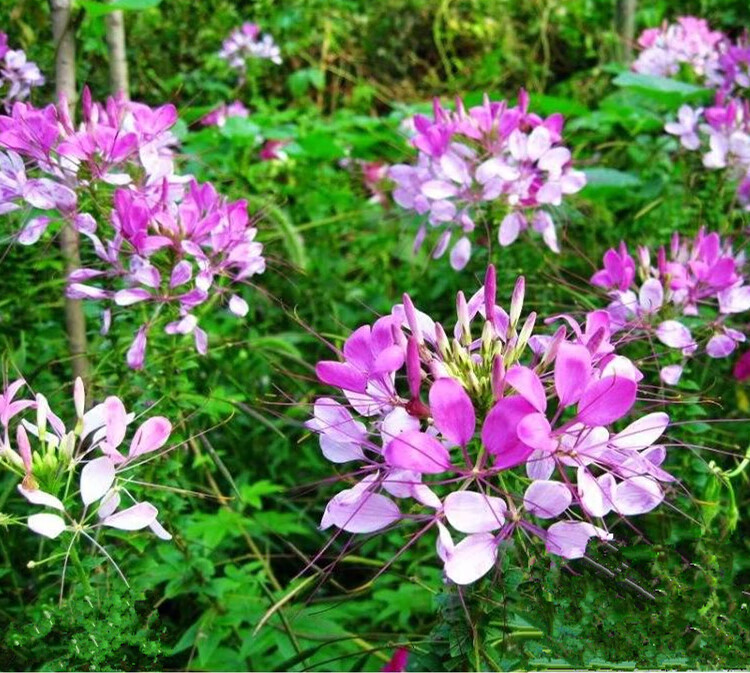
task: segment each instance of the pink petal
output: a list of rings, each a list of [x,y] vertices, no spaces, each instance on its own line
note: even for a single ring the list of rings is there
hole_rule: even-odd
[[[316,374],[321,382],[337,387],[355,392],[364,393],[366,389],[367,381],[367,376],[361,371],[349,364],[333,361],[322,361],[317,363],[316,368]]]
[[[506,372],[505,381],[511,386],[527,401],[538,411],[543,412],[547,409],[547,400],[544,388],[538,376],[530,368],[520,365],[514,365]]]
[[[444,511],[447,519],[451,526],[462,533],[481,533],[490,532],[499,528],[504,524],[507,505],[503,499],[472,491],[454,491],[445,498],[444,505]]]
[[[106,431],[106,440],[110,449],[116,449],[122,442],[125,436],[128,422],[127,415],[124,405],[120,399],[113,396],[111,396],[105,399],[104,408]]]
[[[114,300],[117,305],[122,306],[128,306],[151,298],[151,293],[144,289],[129,289],[121,290],[115,293]]]
[[[585,346],[562,342],[559,347],[555,362],[554,377],[555,387],[561,406],[566,407],[576,403],[580,400],[591,378],[592,366],[591,354]]]
[[[623,417],[634,404],[638,385],[630,379],[618,376],[609,376],[594,382],[587,387],[578,405],[577,418],[579,422],[592,426],[607,425]]]
[[[54,496],[38,489],[33,490],[24,488],[23,485],[19,485],[18,490],[27,500],[33,504],[44,506],[51,507],[60,511],[64,511],[64,507],[61,501]]]
[[[398,520],[401,516],[398,506],[391,500],[383,495],[366,491],[362,492],[355,489],[349,489],[334,496],[328,504],[321,525],[322,529],[334,525],[341,529],[351,533],[371,533],[382,529]]]
[[[694,342],[689,329],[677,320],[668,320],[661,323],[656,330],[656,335],[659,340],[667,346],[673,348],[682,348],[691,346]]]
[[[410,470],[423,474],[435,474],[443,472],[452,467],[448,450],[435,438],[420,431],[407,431],[390,441],[384,452],[386,463],[392,467]]]
[[[132,458],[155,451],[162,447],[168,439],[172,430],[172,426],[169,420],[163,417],[154,417],[145,421],[138,429],[135,434],[131,443],[128,456]]]
[[[517,434],[519,439],[526,445],[534,449],[549,453],[554,451],[558,443],[551,437],[552,431],[550,424],[545,415],[540,413],[531,413],[523,418],[519,423],[517,427]]]
[[[616,486],[614,493],[615,504],[618,512],[625,516],[631,516],[646,513],[652,510],[660,504],[664,498],[664,494],[660,486],[654,479],[644,476],[637,476],[625,480]]]
[[[521,396],[511,396],[498,401],[487,416],[482,429],[482,442],[489,452],[495,456],[495,466],[499,469],[506,469],[524,462],[532,452],[533,448],[526,445],[517,437],[517,426],[524,417],[535,411],[534,407]]]
[[[441,378],[434,382],[429,391],[430,412],[436,426],[440,433],[451,442],[465,447],[473,437],[476,425],[476,415],[471,400],[461,384],[451,378]]]
[[[140,530],[149,526],[155,521],[158,511],[151,503],[146,502],[142,502],[104,518],[101,522],[104,525],[121,530],[132,531]]]

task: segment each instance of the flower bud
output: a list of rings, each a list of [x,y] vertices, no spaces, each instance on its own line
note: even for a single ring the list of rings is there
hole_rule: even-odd
[[[76,415],[79,420],[83,419],[85,408],[85,394],[84,385],[81,377],[77,377],[74,384],[74,402]]]
[[[527,344],[534,330],[536,318],[536,313],[532,312],[527,318],[519,335],[515,350],[516,357],[520,356]]]
[[[645,246],[638,246],[637,251],[638,253],[639,263],[643,272],[646,276],[649,274],[650,268],[650,253],[649,249]]]
[[[472,340],[471,333],[469,312],[467,303],[464,295],[462,291],[457,292],[457,315],[458,321],[461,331],[461,341],[466,345],[470,344]]]
[[[560,326],[556,331],[549,343],[540,363],[539,368],[542,370],[555,359],[561,343],[565,340],[567,334],[565,326]]]
[[[32,457],[31,448],[26,430],[22,424],[17,427],[17,438],[18,452],[22,460],[25,471],[29,474],[32,470]]]
[[[61,438],[58,450],[59,455],[67,461],[71,461],[74,451],[76,436],[74,432],[69,432]]]
[[[46,398],[40,393],[36,395],[36,421],[39,441],[44,442],[46,434],[47,417],[49,408]]]
[[[515,285],[511,300],[509,317],[511,330],[514,330],[519,321],[523,305],[525,293],[525,280],[523,276],[519,276]]]
[[[492,365],[491,387],[494,401],[502,398],[504,385],[505,369],[502,357],[499,355],[494,358]]]
[[[412,399],[419,399],[420,395],[421,381],[422,374],[419,353],[419,346],[414,336],[411,336],[408,341],[406,357],[406,364],[408,385]]]
[[[408,325],[412,334],[420,345],[424,342],[423,336],[417,319],[416,310],[412,301],[408,294],[403,294],[403,306],[407,322]]]
[[[436,344],[440,353],[441,357],[446,358],[450,352],[450,341],[445,333],[444,329],[440,323],[436,323],[435,327],[436,335]]]
[[[494,322],[494,318],[496,299],[496,273],[494,265],[489,265],[486,272],[484,287],[485,314],[487,321]]]

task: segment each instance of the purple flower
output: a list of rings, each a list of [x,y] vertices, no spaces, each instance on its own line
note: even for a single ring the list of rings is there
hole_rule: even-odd
[[[536,315],[521,320],[525,283],[517,282],[509,314],[495,304],[496,283],[494,269],[489,267],[483,288],[467,302],[461,292],[457,299],[457,322],[450,342],[444,328],[416,309],[407,294],[390,315],[356,330],[344,343],[341,360],[319,362],[316,370],[320,380],[341,390],[345,403],[324,396],[315,402],[313,418],[305,425],[319,435],[322,454],[333,463],[357,463],[356,480],[329,500],[320,527],[367,534],[414,522],[438,530],[437,552],[449,581],[462,585],[474,582],[494,569],[500,544],[518,529],[539,540],[549,552],[571,559],[583,556],[590,538],[612,539],[602,518],[611,512],[630,517],[651,511],[666,497],[662,484],[674,479],[660,467],[667,452],[657,444],[670,419],[660,411],[636,418],[617,434],[609,426],[626,418],[634,407],[641,374],[630,360],[612,351],[607,313],[601,310],[588,316],[585,331],[571,317],[563,316],[573,329],[570,337],[563,326],[551,338],[534,334]],[[481,322],[481,339],[472,335],[473,322]],[[499,482],[514,486],[498,488],[498,474],[513,472]],[[578,519],[596,518],[596,525]]]
[[[554,222],[547,209],[561,205],[564,196],[580,191],[585,184],[585,174],[573,169],[570,151],[561,144],[562,116],[553,115],[545,120],[528,112],[528,98],[522,90],[517,107],[509,107],[506,102],[491,102],[487,98],[482,105],[466,110],[461,100],[457,99],[455,112],[448,111],[435,100],[433,120],[418,114],[414,119],[415,134],[411,142],[418,151],[416,165],[399,164],[390,167],[388,175],[395,184],[393,199],[401,207],[427,217],[431,226],[444,229],[432,257],[441,257],[451,243],[451,231],[459,230],[461,234],[451,247],[450,261],[454,269],[462,269],[468,261],[471,251],[469,235],[474,230],[476,216],[499,210],[502,214],[498,237],[500,245],[510,245],[528,226],[541,234],[546,245],[555,252],[559,252]],[[423,236],[421,232],[418,237],[420,245]]]

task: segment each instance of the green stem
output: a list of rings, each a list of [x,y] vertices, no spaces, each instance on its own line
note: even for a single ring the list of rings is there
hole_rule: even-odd
[[[78,573],[79,578],[87,594],[91,592],[91,588],[89,580],[79,556],[75,543],[71,548],[70,558]]]

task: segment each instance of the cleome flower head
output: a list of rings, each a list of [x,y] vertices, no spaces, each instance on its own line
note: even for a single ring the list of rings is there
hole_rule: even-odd
[[[36,63],[28,60],[25,51],[9,49],[7,41],[7,35],[0,31],[0,106],[6,109],[10,108],[14,102],[21,101],[29,97],[32,88],[43,85],[45,80]]]
[[[233,30],[225,40],[219,53],[219,57],[226,61],[230,67],[238,72],[244,78],[247,68],[247,61],[253,59],[269,60],[277,65],[282,63],[281,53],[280,49],[269,34],[262,34],[258,24],[246,22],[241,26]]]
[[[710,358],[728,357],[747,338],[742,331],[731,327],[730,320],[737,314],[750,310],[750,288],[744,283],[745,254],[733,252],[729,241],[723,241],[716,232],[708,233],[701,229],[693,239],[683,239],[675,232],[668,251],[662,245],[653,260],[648,248],[638,248],[638,263],[631,257],[624,243],[617,249],[611,249],[604,254],[603,267],[592,276],[591,284],[606,289],[612,301],[607,309],[613,329],[622,330],[636,339],[645,332],[653,335],[664,345],[681,353],[683,360],[682,364],[670,364],[661,369],[661,379],[672,386],[679,381],[686,360],[703,349]]]
[[[525,282],[519,277],[508,311],[495,304],[495,271],[489,267],[484,286],[468,300],[459,292],[456,324],[449,337],[443,327],[415,308],[408,295],[387,315],[354,331],[344,344],[340,360],[319,362],[316,369],[320,381],[341,390],[343,398],[319,397],[307,426],[319,435],[322,454],[333,463],[359,465],[348,477],[353,483],[330,499],[320,525],[354,533],[373,533],[397,524],[417,523],[436,532],[438,553],[448,578],[458,584],[471,584],[494,568],[499,545],[519,531],[543,541],[549,553],[571,559],[583,556],[590,538],[611,539],[604,517],[610,513],[625,517],[654,509],[664,498],[663,484],[674,479],[660,467],[666,450],[656,444],[670,421],[664,412],[640,416],[617,432],[612,425],[623,422],[633,409],[641,374],[631,361],[613,351],[608,313],[592,312],[584,329],[568,316],[572,334],[563,326],[552,335],[536,334],[536,313],[521,321]]]
[[[141,423],[132,436],[125,456],[120,449],[134,420],[134,414],[128,413],[119,397],[110,397],[84,413],[85,397],[82,381],[77,378],[74,389],[75,422],[70,430],[50,408],[45,397],[39,393],[32,399],[14,399],[26,383],[21,379],[9,385],[0,397],[0,465],[21,478],[18,491],[37,511],[28,516],[25,523],[32,532],[54,540],[67,530],[75,535],[82,534],[96,545],[91,535],[99,528],[111,528],[128,531],[148,529],[166,541],[172,537],[157,520],[158,510],[151,503],[137,500],[131,493],[134,470],[145,456],[162,448],[170,437],[172,425],[165,417],[152,417]]]
[[[529,97],[522,89],[517,107],[504,102],[491,102],[486,96],[483,104],[467,110],[461,100],[457,99],[455,111],[446,110],[436,99],[433,120],[418,114],[414,119],[415,134],[411,141],[419,153],[415,165],[400,164],[390,167],[389,175],[395,184],[393,197],[398,205],[426,217],[430,227],[443,229],[432,256],[438,258],[451,246],[450,260],[454,269],[463,269],[471,254],[470,234],[475,229],[477,219],[484,215],[500,222],[498,237],[501,246],[510,245],[529,227],[541,234],[549,249],[559,253],[555,225],[548,208],[561,205],[564,196],[578,192],[586,183],[585,174],[572,168],[571,153],[562,143],[563,116],[556,114],[545,119],[528,112]],[[426,235],[427,227],[422,224],[414,245],[419,248]]]
[[[89,240],[91,247],[82,251],[85,266],[70,273],[66,292],[72,298],[111,302],[102,312],[103,333],[109,330],[112,306],[125,308],[148,300],[154,307],[154,314],[136,330],[126,360],[136,370],[143,366],[148,336],[158,315],[168,334],[193,335],[197,351],[206,353],[208,336],[198,325],[195,309],[220,294],[231,312],[244,317],[250,308],[240,295],[226,292],[226,286],[243,281],[266,268],[261,244],[254,240],[257,232],[245,201],[229,202],[210,184],[200,184],[175,170],[173,146],[177,141],[171,130],[178,116],[172,104],[154,108],[118,97],[101,104],[92,101],[88,89],[83,92],[81,125],[73,127],[66,101],[40,109],[17,102],[10,115],[0,116],[0,181],[0,214],[17,210],[26,205],[44,212],[30,218],[16,238],[23,245],[35,244],[55,221],[68,224]]]

